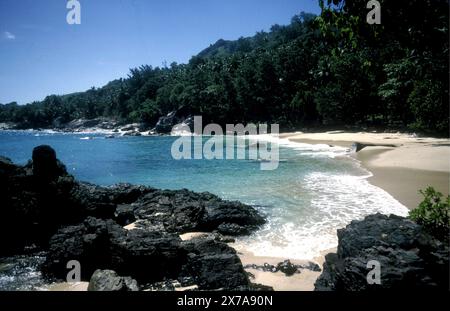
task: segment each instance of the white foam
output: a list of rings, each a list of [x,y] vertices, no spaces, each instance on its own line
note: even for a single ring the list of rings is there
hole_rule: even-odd
[[[290,141],[289,139],[284,138],[280,138],[276,135],[268,134],[261,135],[249,135],[245,137],[248,139],[270,142],[271,143],[275,143],[280,146],[288,148],[299,151],[306,155],[317,156],[321,156],[322,155],[334,158],[334,157],[343,155],[348,154],[350,150],[347,148],[336,146],[332,146],[325,144],[310,144]]]
[[[268,210],[268,223],[260,230],[248,237],[238,239],[237,245],[251,251],[257,256],[266,256],[310,260],[337,246],[337,239],[336,230],[344,227],[354,220],[359,220],[368,215],[377,213],[407,216],[409,210],[387,192],[369,183],[367,179],[372,174],[361,168],[357,160],[351,159],[355,167],[355,174],[312,172],[306,175],[300,182],[302,191],[309,194],[311,198],[308,203],[299,202],[298,210]],[[339,147],[331,147],[327,145],[312,145],[273,139],[272,141],[299,151],[302,156],[335,158],[337,156],[350,155],[350,150]]]

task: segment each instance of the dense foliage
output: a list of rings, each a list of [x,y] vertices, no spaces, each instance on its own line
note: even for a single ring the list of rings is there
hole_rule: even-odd
[[[429,187],[424,191],[419,192],[424,196],[424,200],[420,203],[419,207],[411,211],[410,212],[410,218],[422,226],[433,235],[444,241],[448,241],[450,237],[450,196],[444,198],[442,194],[431,187]]]
[[[449,0],[381,0],[381,25],[369,25],[366,21],[366,0],[321,0],[322,14],[318,16],[304,13],[294,16],[288,26],[273,25],[270,32],[258,32],[255,36],[234,41],[220,40],[192,58],[188,64],[173,64],[163,67],[142,66],[131,70],[128,78],[113,81],[101,88],[62,96],[49,96],[42,101],[22,106],[13,103],[0,106],[0,122],[9,121],[17,122],[22,127],[49,127],[78,118],[111,117],[126,121],[136,121],[154,125],[160,116],[182,107],[185,114],[201,114],[206,121],[219,123],[278,122],[283,129],[310,126],[374,126],[427,131],[448,135],[449,118],[448,67],[448,18]]]

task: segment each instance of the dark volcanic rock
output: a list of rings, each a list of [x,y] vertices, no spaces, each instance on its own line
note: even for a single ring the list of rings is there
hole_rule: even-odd
[[[76,183],[72,188],[70,193],[68,197],[68,201],[71,206],[79,206],[83,212],[84,216],[92,216],[100,218],[107,219],[113,218],[116,209],[116,205],[114,202],[110,192],[106,188],[94,185],[87,183]]]
[[[36,177],[40,177],[46,179],[50,179],[55,178],[58,174],[58,167],[57,162],[56,153],[54,149],[47,145],[43,145],[37,147],[33,149],[32,159],[33,161],[33,173]]]
[[[125,230],[111,220],[102,220],[89,217],[84,223],[74,226],[66,227],[53,236],[50,242],[49,256],[44,264],[46,275],[58,278],[65,278],[67,272],[66,265],[69,260],[79,260],[81,267],[82,280],[88,280],[94,271],[98,269],[111,269],[122,275],[130,276],[143,284],[152,284],[170,279],[179,279],[181,284],[197,285],[200,290],[250,288],[251,284],[234,249],[223,243],[210,238],[199,238],[184,242],[177,235],[158,232],[151,232],[137,229],[129,231]]]
[[[208,193],[194,193],[187,190],[172,191],[158,190],[148,187],[124,184],[108,187],[103,187],[87,183],[78,182],[68,174],[64,165],[57,159],[55,151],[49,146],[37,146],[33,151],[33,160],[24,166],[16,166],[7,158],[0,158],[0,198],[3,208],[0,220],[0,240],[3,246],[0,255],[14,254],[30,244],[37,244],[45,248],[50,236],[61,226],[81,223],[88,216],[104,219],[114,219],[122,225],[127,225],[139,219],[141,228],[151,231],[158,230],[173,233],[182,233],[190,231],[216,231],[228,235],[238,235],[247,234],[265,221],[252,207],[236,202],[228,202]],[[20,219],[21,227],[16,225]]]
[[[136,221],[136,220],[133,207],[129,204],[120,204],[122,205],[118,205],[115,211],[115,218],[118,223],[123,226],[129,225],[130,224]]]
[[[2,246],[0,255],[9,255],[21,252],[26,245],[36,244],[45,244],[50,236],[54,233],[60,224],[72,219],[76,219],[76,212],[66,207],[67,195],[73,185],[73,178],[67,174],[65,167],[57,160],[54,150],[47,146],[35,147],[33,154],[34,161],[30,161],[26,166],[17,166],[13,164],[7,158],[2,158],[0,162],[0,201],[2,205],[2,215],[0,219],[0,242]]]
[[[133,279],[129,277],[122,277],[118,276],[116,272],[111,270],[96,270],[92,276],[89,283],[88,291],[139,291],[138,283]]]
[[[183,243],[184,248],[188,254],[188,259],[182,273],[193,276],[195,282],[200,290],[224,289],[227,290],[250,286],[250,282],[247,275],[244,270],[240,260],[236,253],[237,252],[226,244],[210,239],[194,239]]]
[[[16,254],[29,249],[37,250],[48,249],[48,255],[42,267],[45,276],[64,280],[70,270],[66,267],[69,261],[76,260],[80,262],[82,279],[88,281],[97,269],[115,270],[119,275],[129,276],[144,284],[153,284],[167,280],[194,280],[200,289],[233,289],[252,288],[236,252],[222,241],[233,239],[220,234],[235,235],[250,233],[265,221],[252,207],[236,202],[225,201],[209,193],[195,193],[187,190],[171,191],[124,184],[108,187],[103,187],[87,183],[77,182],[57,159],[55,150],[48,146],[38,146],[33,152],[33,160],[24,166],[16,166],[7,158],[0,157],[0,201],[2,205],[2,214],[0,218],[0,256]],[[120,285],[120,277],[98,272],[94,279],[93,288],[127,289],[128,284]],[[183,243],[178,234],[194,231],[208,231],[211,238]],[[128,231],[122,227],[136,221],[137,229]]]
[[[289,259],[279,263],[276,266],[271,264],[265,263],[262,265],[253,264],[249,264],[244,267],[246,269],[253,269],[262,271],[275,273],[280,271],[286,274],[286,276],[291,276],[296,273],[301,273],[301,269],[306,269],[315,272],[320,272],[321,270],[319,265],[313,262],[309,262],[304,265],[296,265],[291,263]]]
[[[106,221],[90,217],[80,224],[66,227],[61,229],[50,239],[48,255],[44,267],[44,271],[47,275],[55,277],[59,279],[65,279],[68,271],[65,265],[72,260],[76,260],[80,262],[81,268],[81,279],[88,281],[95,270],[100,269],[112,269],[112,265],[113,259],[111,255],[114,242],[126,235],[126,230],[111,220]]]
[[[15,169],[17,166],[13,164],[12,160],[6,157],[0,156],[0,172],[2,175]]]
[[[60,229],[50,240],[49,254],[44,269],[47,274],[63,280],[67,272],[66,265],[69,260],[78,260],[81,265],[82,280],[88,280],[94,271],[98,269],[112,269],[123,275],[129,275],[139,280],[148,281],[156,281],[164,278],[177,276],[186,257],[184,250],[180,247],[181,239],[176,235],[165,234],[160,232],[148,232],[141,230],[127,231],[112,220],[103,220],[89,217],[81,224]]]
[[[28,165],[32,165],[33,174],[35,178],[39,183],[44,182],[49,182],[56,179],[61,176],[68,176],[68,174],[65,165],[60,162],[56,157],[56,153],[54,149],[47,145],[43,145],[34,147],[32,155],[32,162]]]
[[[132,204],[137,219],[144,220],[141,224],[149,228],[162,229],[169,232],[175,232],[182,233],[192,231],[209,231],[217,230],[221,233],[228,235],[239,235],[246,234],[255,229],[260,225],[264,223],[264,219],[251,207],[237,202],[224,201],[214,195],[207,193],[196,193],[186,190],[173,191],[165,190],[163,191],[156,191],[147,194]]]
[[[344,229],[338,230],[339,247],[336,254],[327,254],[323,272],[315,285],[316,290],[365,290],[388,289],[437,288],[448,289],[449,261],[449,247],[422,231],[422,227],[405,218],[393,215],[389,216],[378,214],[368,216],[362,221],[354,221]],[[368,284],[367,275],[373,268],[368,263],[372,260],[378,261],[380,265],[380,276],[381,284]]]
[[[113,265],[116,271],[124,275],[129,275],[135,278],[139,281],[147,282],[163,280],[165,278],[175,278],[180,273],[182,266],[186,260],[186,253],[181,246],[181,240],[178,235],[159,232],[150,232],[142,230],[132,230],[127,232],[127,236],[122,236],[114,241],[112,251]]]
[[[277,264],[277,270],[282,272],[287,276],[291,276],[297,272],[298,270],[296,266],[289,261],[291,260],[286,260]]]

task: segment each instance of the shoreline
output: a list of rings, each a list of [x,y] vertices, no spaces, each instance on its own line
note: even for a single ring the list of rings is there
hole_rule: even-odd
[[[431,185],[445,196],[449,194],[450,167],[450,140],[446,139],[426,137],[417,137],[412,135],[397,133],[373,133],[365,132],[353,133],[341,131],[319,133],[304,133],[300,132],[280,134],[280,138],[284,138],[294,142],[313,144],[326,144],[349,148],[357,141],[368,146],[350,156],[355,159],[373,175],[368,178],[369,182],[387,192],[410,210],[416,208],[423,199],[419,191]],[[392,147],[382,146],[387,144],[396,146]]]
[[[373,175],[367,179],[370,183],[384,190],[409,209],[413,209],[422,200],[418,190],[430,185],[447,196],[448,194],[450,163],[450,140],[445,139],[418,137],[406,134],[374,133],[361,132],[357,133],[339,132],[311,133],[280,133],[280,139],[286,139],[290,141],[312,144],[327,144],[351,149],[355,141],[369,146],[349,156],[357,161]],[[314,283],[321,273],[302,268],[299,273],[289,276],[279,271],[275,272],[263,271],[247,266],[254,265],[262,266],[266,264],[275,266],[288,259],[295,265],[305,265],[310,262],[317,263],[322,270],[325,254],[336,250],[329,250],[324,252],[319,256],[310,260],[299,260],[281,257],[256,256],[244,248],[236,247],[233,242],[228,245],[235,249],[242,263],[252,282],[271,286],[278,291],[294,290],[303,291],[309,291],[314,290]],[[87,283],[74,284],[61,284],[54,284],[48,290],[67,291],[82,291],[86,290]],[[182,239],[191,239],[198,234],[191,234]],[[394,147],[386,147],[386,145],[394,145]]]
[[[292,259],[281,257],[259,256],[254,255],[252,252],[242,248],[238,248],[233,243],[229,243],[230,246],[235,249],[241,261],[245,271],[249,274],[250,280],[255,283],[271,286],[276,291],[314,291],[314,284],[323,271],[323,265],[325,261],[325,255],[331,252],[336,252],[336,248],[324,251],[323,251],[321,255],[309,260]],[[263,266],[267,264],[275,266],[288,259],[292,264],[297,265],[304,266],[312,263],[316,264],[320,267],[320,271],[314,271],[307,269],[299,269],[299,273],[289,276],[280,271],[275,272],[265,271],[249,267],[251,265]]]

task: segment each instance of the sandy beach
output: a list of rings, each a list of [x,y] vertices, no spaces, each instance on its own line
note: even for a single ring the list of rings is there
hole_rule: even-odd
[[[374,175],[368,179],[371,183],[383,189],[404,205],[410,209],[416,208],[422,199],[418,191],[431,185],[447,196],[449,192],[450,164],[450,140],[425,137],[418,137],[411,135],[396,133],[373,133],[361,132],[355,133],[334,131],[322,133],[304,133],[298,132],[281,134],[279,138],[285,138],[291,141],[313,144],[325,144],[344,147],[350,149],[355,142],[373,146],[368,146],[351,155],[360,162],[362,166]],[[250,265],[262,266],[266,264],[275,265],[288,259],[295,265],[306,265],[308,261],[285,258],[256,256],[247,250],[237,247],[233,242],[229,245],[235,248],[252,282],[271,286],[277,291],[314,291],[314,283],[321,273],[301,268],[300,272],[288,277],[283,272],[265,272],[260,269],[249,268]],[[322,253],[322,256],[310,260],[322,267],[326,253],[337,251],[332,249]],[[190,233],[180,236],[184,240],[199,237],[203,233]],[[380,145],[395,145],[389,148]]]
[[[314,284],[317,278],[320,276],[321,272],[315,271],[308,269],[299,269],[298,272],[291,276],[286,276],[283,272],[279,271],[276,272],[264,271],[249,266],[255,265],[261,267],[267,264],[269,265],[276,266],[280,263],[288,259],[292,264],[302,266],[307,266],[311,263],[318,264],[321,269],[324,262],[324,257],[327,253],[336,251],[336,249],[331,249],[324,252],[320,256],[309,261],[305,260],[299,260],[287,258],[260,256],[256,256],[251,252],[233,243],[228,243],[229,246],[235,249],[243,265],[245,270],[249,275],[250,280],[252,283],[261,284],[273,287],[277,291],[310,291],[314,290]],[[211,233],[201,232],[191,232],[180,235],[180,238],[184,241],[196,238],[208,237]]]
[[[351,156],[360,161],[362,166],[374,175],[368,179],[371,183],[383,189],[404,205],[410,209],[416,208],[423,198],[418,191],[428,186],[432,186],[445,195],[449,195],[450,161],[450,140],[425,137],[418,137],[411,135],[396,133],[369,133],[363,132],[355,133],[335,131],[322,133],[282,133],[279,138],[286,138],[294,142],[314,144],[325,144],[344,147],[350,149],[355,142],[369,145]],[[272,286],[274,290],[283,291],[293,290],[302,291],[309,291],[314,290],[314,284],[321,272],[315,272],[304,269],[298,274],[288,277],[280,272],[266,272],[246,267],[246,271],[250,273],[252,282]],[[244,266],[255,264],[259,266],[266,264],[275,265],[289,258],[261,257],[255,256],[250,252],[244,249],[237,249],[238,254]],[[321,256],[310,260],[322,266],[325,254],[337,251],[333,249],[325,252]],[[293,264],[304,265],[306,261],[290,259]],[[380,145],[396,145],[392,147],[386,147]]]
[[[280,137],[295,142],[314,144],[324,144],[343,147],[351,149],[355,142],[368,146],[357,152],[351,154],[362,166],[374,175],[368,179],[371,183],[383,189],[404,205],[410,209],[416,208],[422,199],[418,191],[430,185],[447,196],[449,192],[450,164],[450,140],[395,133],[375,133],[361,132],[355,133],[334,131],[322,133],[304,133],[298,132],[281,134]],[[333,249],[324,252],[319,256],[308,261],[288,258],[256,256],[249,251],[233,243],[228,243],[231,247],[235,248],[245,269],[248,273],[251,282],[271,286],[277,291],[314,291],[314,283],[321,273],[306,268],[302,268],[292,276],[287,276],[281,272],[262,271],[261,267],[268,264],[274,266],[288,259],[295,265],[306,266],[311,262],[318,264],[322,270],[325,254],[337,251]],[[62,283],[49,285],[48,291],[87,291],[87,282],[72,284]],[[179,236],[184,241],[196,238],[208,237],[210,233],[196,232],[190,232]],[[123,227],[129,230],[136,229],[136,223]]]
[[[399,133],[385,133],[359,132],[355,133],[339,131],[320,133],[306,133],[298,132],[281,134],[280,137],[289,139],[290,141],[314,144],[326,144],[351,148],[355,142],[369,145],[353,155],[363,166],[374,175],[368,179],[371,183],[383,189],[404,205],[410,209],[416,208],[423,198],[418,191],[428,186],[432,186],[445,195],[449,195],[450,161],[450,139],[423,137]],[[382,145],[395,145],[390,148]]]
[[[251,252],[247,250],[238,248],[231,242],[230,246],[235,248],[240,259],[245,269],[250,274],[250,281],[254,283],[270,286],[276,291],[313,291],[316,279],[320,276],[321,272],[312,271],[308,269],[299,269],[298,273],[291,276],[287,276],[280,271],[274,272],[267,271],[246,267],[250,265],[264,266],[266,264],[277,266],[277,264],[285,260],[289,259],[291,263],[295,265],[306,266],[311,262],[319,265],[322,270],[323,267],[324,257],[327,253],[337,251],[333,249],[323,252],[322,256],[316,257],[309,261],[275,257],[260,256],[256,256]]]

